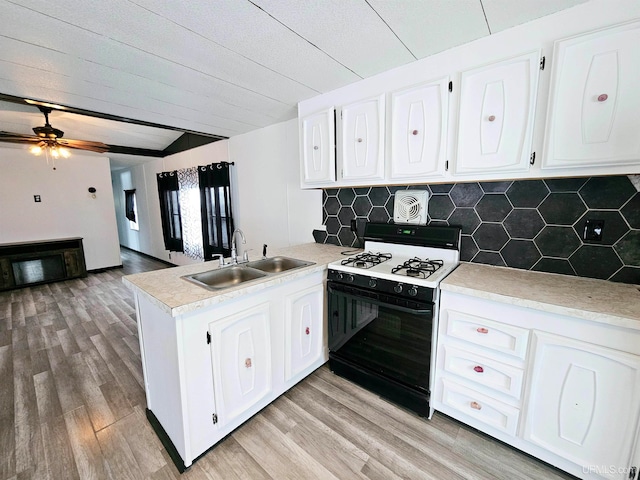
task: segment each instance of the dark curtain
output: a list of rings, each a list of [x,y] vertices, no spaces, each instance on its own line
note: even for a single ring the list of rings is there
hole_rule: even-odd
[[[157,180],[159,196],[162,227],[165,249],[170,251],[183,252],[182,227],[179,199],[179,188],[177,171],[157,173]]]
[[[133,190],[124,190],[125,196],[125,215],[131,222],[136,222],[135,212],[134,207],[134,198],[136,190],[132,189]]]
[[[229,170],[230,164],[225,162],[198,167],[201,200],[203,243],[204,254],[205,260],[210,259],[213,254],[221,254],[226,257],[231,255],[231,238],[234,228],[231,205],[230,179]]]

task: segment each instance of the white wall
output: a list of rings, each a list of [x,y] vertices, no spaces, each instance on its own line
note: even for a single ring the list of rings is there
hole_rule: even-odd
[[[322,226],[322,190],[301,190],[299,178],[299,140],[297,119],[292,120],[233,137],[229,139],[229,160],[235,162],[237,178],[234,203],[236,222],[236,226],[242,229],[248,243],[242,247],[250,248],[250,258],[259,258],[265,243],[271,248],[283,247],[302,243],[313,242],[312,230]]]
[[[128,169],[112,172],[120,243],[130,248],[179,265],[193,263],[197,261],[179,253],[165,251],[163,243],[156,173],[224,161],[234,162],[232,169],[232,203],[235,226],[242,230],[248,243],[239,249],[250,248],[250,259],[259,258],[264,243],[274,248],[313,241],[312,230],[322,225],[321,190],[302,191],[299,186],[299,156],[297,119],[295,119],[207,145]],[[130,230],[128,221],[124,216],[124,189],[136,188],[139,231]]]
[[[72,149],[70,158],[56,161],[56,170],[47,164],[43,156],[36,157],[23,148],[0,148],[0,243],[6,243],[82,236],[87,270],[117,266],[121,265],[108,158],[99,156],[84,155]],[[87,190],[92,186],[97,190],[95,200]],[[42,201],[38,204],[34,200],[34,195],[40,195]]]

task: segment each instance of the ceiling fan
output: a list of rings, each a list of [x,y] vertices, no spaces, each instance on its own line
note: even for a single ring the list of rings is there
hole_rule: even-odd
[[[36,136],[0,131],[0,142],[5,142],[26,144],[30,144],[34,147],[44,149],[54,150],[64,147],[102,153],[109,151],[109,145],[99,142],[79,140],[63,139],[64,132],[51,126],[48,117],[53,108],[38,105],[38,109],[44,114],[45,120],[45,126],[32,128]]]

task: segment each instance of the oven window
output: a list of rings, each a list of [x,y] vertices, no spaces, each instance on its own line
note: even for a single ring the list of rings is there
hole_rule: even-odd
[[[350,363],[385,376],[408,385],[428,390],[431,352],[432,322],[432,310],[416,311],[364,299],[357,299],[350,295],[344,295],[339,292],[332,292],[330,296],[330,349],[333,354]]]

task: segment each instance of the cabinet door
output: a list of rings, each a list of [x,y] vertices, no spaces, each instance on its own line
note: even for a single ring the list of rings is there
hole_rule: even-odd
[[[216,412],[219,427],[223,427],[237,419],[271,392],[272,380],[269,303],[264,303],[255,307],[210,324],[209,329],[212,340],[211,344]]]
[[[534,115],[538,83],[540,55],[538,51],[462,73],[461,78],[457,144],[454,174],[461,174],[491,172],[519,172],[528,170],[531,153]]]
[[[527,440],[579,465],[585,466],[616,466],[601,472],[605,478],[618,479],[628,478],[621,472],[630,466],[633,445],[638,426],[640,407],[640,357],[572,339],[535,331],[532,377],[524,436]]]
[[[545,154],[543,168],[556,168],[578,166],[621,165],[637,163],[640,156],[640,115],[640,93],[637,88],[640,83],[640,21],[626,25],[560,41],[555,44],[552,84],[547,121]]]
[[[63,252],[67,278],[77,277],[81,275],[83,270],[80,264],[79,252],[75,250],[67,250]]]
[[[445,77],[434,82],[418,86],[391,94],[391,110],[392,114],[390,139],[391,143],[390,178],[396,179],[407,178],[443,176],[445,170],[448,102],[448,88],[449,78]]]
[[[285,353],[285,380],[288,381],[320,359],[323,353],[324,342],[323,311],[324,285],[319,285],[285,297]]]
[[[301,170],[303,186],[308,185],[324,184],[335,181],[335,128],[334,107],[327,110],[303,118],[301,124],[301,155],[303,164]]]
[[[11,264],[9,259],[4,258],[0,258],[0,289],[9,288],[14,286],[13,276],[11,270]]]
[[[382,179],[384,175],[384,95],[342,107],[341,116],[341,161],[342,179],[347,180],[372,179]]]

